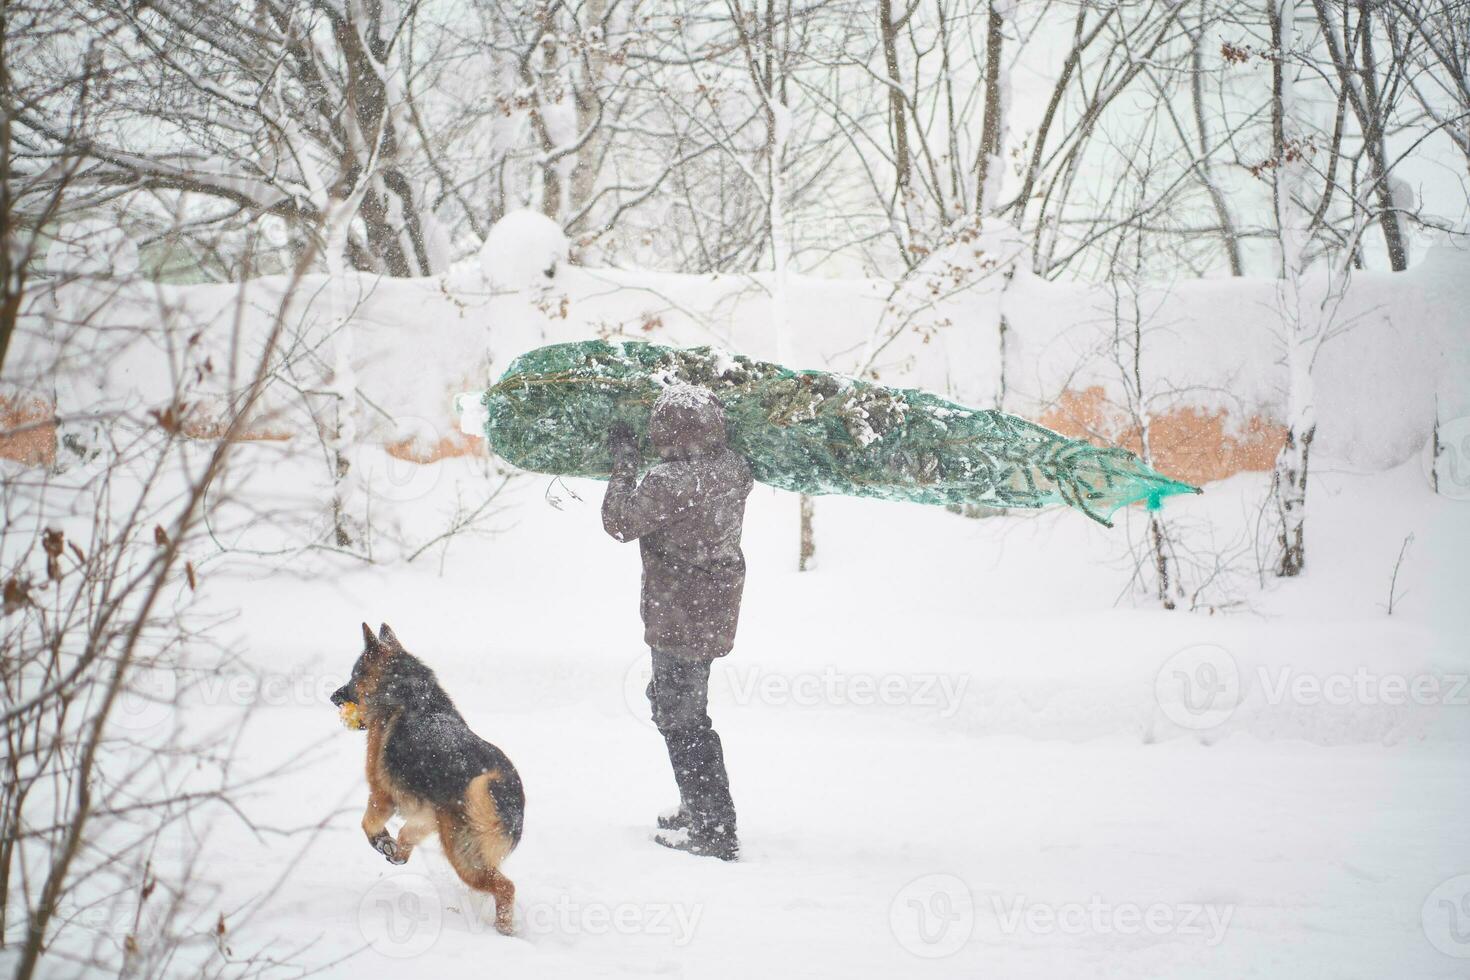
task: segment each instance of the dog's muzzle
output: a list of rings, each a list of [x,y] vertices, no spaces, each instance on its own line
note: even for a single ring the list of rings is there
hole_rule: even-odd
[[[331,703],[335,706],[339,708],[344,704],[351,702],[355,700],[350,691],[348,685],[343,685],[333,692],[330,698]]]

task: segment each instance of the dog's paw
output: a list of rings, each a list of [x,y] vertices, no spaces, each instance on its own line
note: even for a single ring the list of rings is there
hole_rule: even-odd
[[[369,842],[373,849],[382,854],[390,864],[400,865],[406,862],[406,858],[399,856],[395,839],[384,831],[369,838]]]

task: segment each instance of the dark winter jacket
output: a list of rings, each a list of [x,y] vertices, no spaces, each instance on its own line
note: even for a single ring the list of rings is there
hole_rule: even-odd
[[[649,430],[651,442],[664,461],[651,468],[640,484],[636,482],[636,460],[625,459],[615,465],[602,508],[605,531],[621,542],[639,540],[643,565],[641,612],[648,646],[680,657],[705,658],[724,656],[733,645],[746,569],[740,543],[745,503],[754,483],[746,461],[726,447],[725,415],[718,401],[705,389],[680,384],[665,390],[654,407]]]

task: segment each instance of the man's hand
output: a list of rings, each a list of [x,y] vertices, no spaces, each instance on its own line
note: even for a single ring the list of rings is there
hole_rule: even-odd
[[[636,433],[627,422],[617,421],[610,428],[608,438],[608,448],[613,460],[614,466],[630,465],[636,468],[641,456],[637,444]]]

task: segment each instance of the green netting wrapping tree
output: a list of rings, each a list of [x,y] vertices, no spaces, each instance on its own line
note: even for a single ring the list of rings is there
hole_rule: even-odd
[[[639,434],[648,466],[656,462],[645,436],[653,403],[666,385],[682,382],[711,388],[726,408],[731,447],[749,460],[757,480],[782,489],[809,494],[844,494],[941,505],[964,504],[1033,508],[1066,503],[1108,527],[1114,510],[1139,500],[1156,509],[1165,496],[1201,491],[1155,472],[1130,452],[1070,439],[1035,423],[997,411],[964,407],[920,390],[892,388],[821,371],[796,371],[711,348],[676,349],[643,342],[593,341],[547,345],[515,358],[501,379],[479,397],[485,436],[493,452],[520,468],[549,474],[607,479],[612,467],[605,439],[612,421],[627,421]]]

